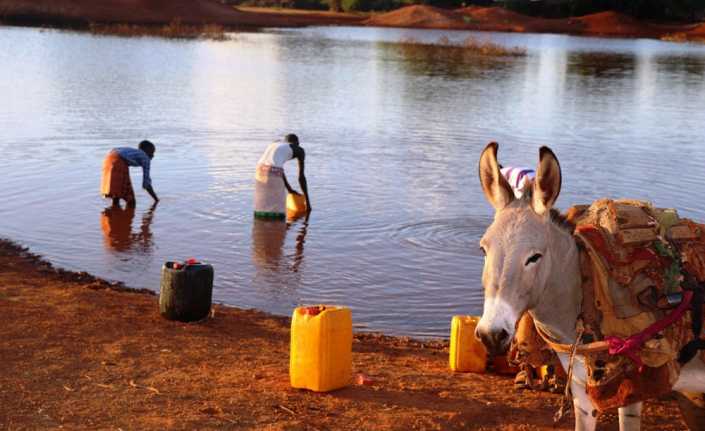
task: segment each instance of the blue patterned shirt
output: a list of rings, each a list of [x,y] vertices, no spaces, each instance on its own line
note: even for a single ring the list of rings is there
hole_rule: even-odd
[[[143,173],[143,188],[147,188],[151,186],[150,168],[151,160],[145,152],[136,148],[126,147],[114,148],[118,154],[129,166],[138,167],[142,167]]]

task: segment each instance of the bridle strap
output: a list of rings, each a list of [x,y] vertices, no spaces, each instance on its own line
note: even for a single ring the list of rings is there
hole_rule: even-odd
[[[557,342],[549,335],[544,332],[540,325],[535,325],[537,331],[540,336],[549,346],[553,350],[560,353],[572,353],[574,344],[566,344]],[[575,349],[575,354],[581,355],[605,351],[609,349],[609,343],[606,341],[596,341],[585,344],[578,344]],[[576,343],[580,341],[577,339]]]

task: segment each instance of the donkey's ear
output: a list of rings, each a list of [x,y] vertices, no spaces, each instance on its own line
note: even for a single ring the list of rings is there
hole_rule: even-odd
[[[562,178],[560,165],[554,153],[548,147],[544,146],[540,148],[540,155],[538,167],[536,171],[536,177],[533,183],[532,206],[535,212],[540,215],[547,213],[552,208],[556,201],[560,192]]]
[[[514,199],[514,194],[508,182],[501,173],[497,160],[498,143],[492,142],[485,147],[480,157],[479,164],[479,174],[480,180],[485,196],[491,205],[497,210],[504,208]]]

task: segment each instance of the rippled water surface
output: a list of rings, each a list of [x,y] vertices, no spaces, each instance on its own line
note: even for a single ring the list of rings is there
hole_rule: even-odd
[[[150,38],[126,39],[62,32],[0,27],[0,149],[2,156],[0,199],[0,236],[14,239],[62,266],[125,282],[130,286],[158,289],[160,265],[166,260],[196,256],[215,265],[215,300],[287,315],[297,304],[325,302],[350,305],[358,328],[421,336],[445,336],[451,315],[482,312],[480,237],[493,216],[477,181],[476,166],[481,149],[490,140],[500,141],[500,160],[506,165],[534,165],[540,144],[553,147],[565,172],[559,206],[563,208],[606,196],[650,199],[660,206],[677,207],[683,215],[705,220],[705,46],[638,40],[605,39],[547,35],[476,34],[505,45],[527,47],[527,56],[502,59],[478,59],[444,48],[419,49],[395,42],[411,38],[420,41],[463,40],[469,33],[361,28],[318,28],[238,34],[230,42],[176,42]],[[314,210],[309,223],[254,222],[252,218],[253,167],[267,143],[287,132],[297,132],[307,153],[307,171]],[[162,203],[150,211],[150,198],[139,190],[137,211],[104,211],[108,203],[98,196],[101,161],[111,147],[133,145],[146,138],[158,144],[152,177]],[[133,182],[140,185],[141,172],[132,170]],[[295,166],[288,166],[289,178],[296,179]]]

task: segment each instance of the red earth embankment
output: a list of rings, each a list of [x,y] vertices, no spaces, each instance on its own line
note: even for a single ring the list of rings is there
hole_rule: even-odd
[[[602,12],[581,17],[575,18],[576,23],[580,26],[580,33],[588,35],[613,36],[636,37],[651,37],[658,38],[664,34],[664,30],[657,27],[649,23],[643,22],[626,15],[610,11],[608,12]]]
[[[624,14],[608,11],[579,17],[559,19],[551,19],[531,17],[497,7],[482,7],[472,6],[452,11],[426,6],[415,5],[406,7],[387,13],[374,15],[365,21],[365,25],[376,26],[445,29],[464,29],[468,30],[568,34],[591,36],[632,37],[660,38],[676,33],[683,34],[683,39],[696,39],[703,36],[705,24],[698,25],[659,24],[641,21]]]
[[[364,22],[369,26],[392,27],[405,27],[435,29],[463,29],[467,28],[467,24],[464,20],[462,15],[452,11],[424,5],[415,5],[404,7],[387,13],[374,15]]]
[[[688,32],[694,36],[699,36],[705,38],[705,23],[703,23],[691,30],[692,31]]]
[[[671,31],[665,36],[661,37],[666,40],[677,41],[696,41],[705,43],[705,23],[697,25],[694,25],[687,29],[675,29]]]
[[[28,0],[0,0],[0,21],[29,25],[86,26],[92,23],[109,24],[113,23],[147,25],[162,25],[177,21],[186,24],[217,24],[229,27],[281,27],[311,25],[323,25],[353,23],[363,18],[350,14],[329,14],[318,12],[307,14],[289,13],[285,11],[278,13],[264,13],[254,10],[240,10],[221,4],[214,0]]]
[[[560,24],[555,20],[549,20],[527,16],[498,7],[484,7],[470,6],[470,7],[459,9],[456,12],[463,15],[468,23],[477,30],[494,31],[523,32],[540,32],[546,30],[550,31],[554,26]]]

